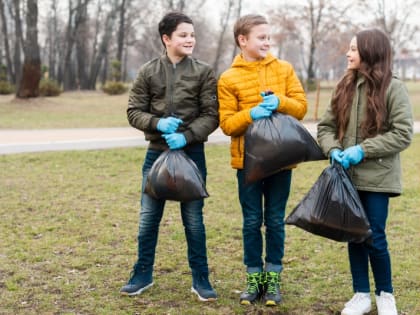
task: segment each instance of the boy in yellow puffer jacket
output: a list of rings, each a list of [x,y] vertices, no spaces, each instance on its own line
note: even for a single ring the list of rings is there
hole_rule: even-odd
[[[284,252],[284,242],[285,238],[284,225],[285,209],[289,194],[292,174],[290,169],[283,170],[259,181],[246,185],[243,168],[244,162],[244,135],[248,127],[253,121],[271,116],[274,111],[276,111],[293,116],[299,120],[303,118],[307,110],[307,100],[301,84],[291,64],[276,58],[269,52],[270,46],[270,28],[265,17],[251,14],[243,16],[234,25],[234,35],[237,46],[241,49],[241,53],[236,56],[230,68],[221,74],[218,84],[219,112],[220,126],[224,133],[231,137],[231,165],[237,172],[239,199],[242,208],[243,222],[244,261],[247,273],[247,288],[240,296],[240,303],[244,305],[255,303],[260,297],[267,306],[277,305],[281,300],[279,284]],[[261,229],[263,222],[265,226],[265,240],[266,244],[265,265],[262,258],[263,253],[263,239]],[[268,91],[273,93],[264,93]]]

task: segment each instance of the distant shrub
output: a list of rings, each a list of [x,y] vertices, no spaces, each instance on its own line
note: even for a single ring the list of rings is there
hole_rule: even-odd
[[[12,84],[7,81],[0,80],[0,94],[3,95],[11,94],[15,92],[15,88]]]
[[[107,81],[103,87],[102,86],[102,90],[107,94],[112,95],[117,95],[125,93],[128,89],[126,85],[123,82],[119,81]]]
[[[49,79],[42,79],[40,82],[39,89],[40,95],[43,96],[56,96],[60,95],[62,91],[57,81]]]

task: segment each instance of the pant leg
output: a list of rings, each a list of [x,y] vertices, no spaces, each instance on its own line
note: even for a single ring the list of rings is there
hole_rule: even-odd
[[[154,162],[162,152],[148,149],[142,169],[142,187],[140,217],[138,240],[138,260],[137,264],[141,271],[152,271],[154,263],[156,247],[158,239],[159,226],[163,213],[165,202],[164,200],[158,200],[153,198],[144,192],[147,176]]]
[[[375,293],[378,294],[382,291],[393,293],[392,281],[391,264],[387,243],[385,230],[388,213],[389,196],[385,193],[358,191],[372,230],[372,234],[371,243],[349,243],[349,252],[350,264],[353,281],[353,288],[355,292],[370,292],[368,271],[370,262],[375,282]]]
[[[282,259],[284,255],[285,229],[285,223],[284,223],[286,204],[289,196],[292,172],[291,170],[286,170],[277,173],[263,180],[264,210],[264,218],[266,241],[266,255],[265,259],[266,263],[265,271],[270,271],[281,272],[282,268]]]
[[[199,273],[208,273],[207,251],[206,246],[206,235],[203,215],[204,199],[200,199],[181,203],[181,215],[187,242],[188,253],[187,254],[190,268]],[[185,151],[188,156],[193,160],[200,172],[205,183],[207,174],[204,148],[204,144],[198,144]]]
[[[245,184],[245,174],[244,170],[238,170],[237,175],[239,199],[242,208],[243,220],[242,234],[243,238],[244,262],[248,272],[255,272],[262,271],[263,267],[262,253],[263,249],[263,240],[261,230],[263,219],[262,192],[262,181],[258,181],[250,184]]]
[[[385,193],[367,192],[363,192],[361,197],[364,207],[368,209],[368,217],[371,227],[373,235],[372,234],[373,243],[367,245],[370,263],[375,283],[375,294],[379,296],[381,291],[393,293],[392,278],[392,273],[391,262],[386,235],[386,223],[388,215],[389,203],[389,195]]]

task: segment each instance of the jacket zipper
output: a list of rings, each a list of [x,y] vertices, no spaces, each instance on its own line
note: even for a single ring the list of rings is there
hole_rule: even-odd
[[[169,97],[169,103],[166,112],[165,116],[174,116],[174,105],[173,101],[174,89],[175,78],[176,72],[176,64],[171,64],[170,76],[169,81],[169,91],[168,89]]]

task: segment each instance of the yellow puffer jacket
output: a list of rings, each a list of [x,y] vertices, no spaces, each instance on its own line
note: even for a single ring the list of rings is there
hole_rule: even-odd
[[[244,135],[248,127],[253,121],[250,114],[252,108],[262,102],[261,92],[270,90],[279,98],[280,102],[278,110],[279,112],[293,116],[301,121],[307,111],[307,102],[304,90],[291,64],[285,61],[277,59],[273,55],[269,54],[263,59],[258,61],[250,62],[243,59],[242,55],[237,55],[234,60],[231,67],[222,74],[218,82],[219,115],[221,128],[225,134],[231,137],[231,164],[234,169],[243,169],[244,153]]]

